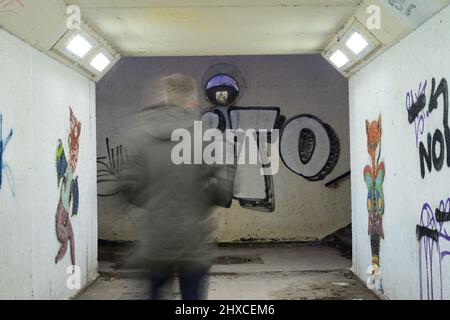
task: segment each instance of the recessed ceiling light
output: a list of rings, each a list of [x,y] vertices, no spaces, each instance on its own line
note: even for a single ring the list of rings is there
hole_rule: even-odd
[[[83,58],[93,47],[89,41],[79,34],[78,34],[70,41],[66,47],[67,51],[68,50],[80,58]]]
[[[369,44],[367,40],[357,32],[354,32],[351,37],[347,40],[346,45],[355,55],[357,55],[363,51],[363,50],[369,46]]]
[[[100,72],[102,72],[111,62],[111,60],[106,57],[103,53],[98,53],[95,58],[91,61],[90,65],[95,69]]]
[[[329,58],[332,63],[338,68],[340,68],[347,64],[349,61],[348,57],[340,50],[336,50]]]

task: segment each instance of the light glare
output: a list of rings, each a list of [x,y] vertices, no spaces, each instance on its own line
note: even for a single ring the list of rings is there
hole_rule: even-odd
[[[101,72],[112,62],[102,53],[100,53],[91,61],[90,65],[98,71]]]
[[[365,38],[361,36],[358,32],[354,32],[351,37],[347,40],[346,45],[355,55],[357,55],[363,51],[369,44]]]
[[[78,56],[79,58],[83,58],[92,48],[92,45],[84,38],[80,35],[77,35],[70,41],[66,48],[74,54]]]
[[[345,54],[341,51],[340,50],[336,50],[329,58],[332,63],[338,68],[340,68],[349,62],[349,60]]]

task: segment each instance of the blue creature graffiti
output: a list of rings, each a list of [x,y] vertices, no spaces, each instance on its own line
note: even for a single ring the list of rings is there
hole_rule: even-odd
[[[5,162],[4,157],[5,151],[13,135],[13,131],[12,128],[4,140],[3,137],[3,117],[0,113],[0,189],[2,188],[4,180],[3,178],[6,176],[10,189],[14,197],[15,193],[14,181],[13,178],[12,171],[9,165]]]

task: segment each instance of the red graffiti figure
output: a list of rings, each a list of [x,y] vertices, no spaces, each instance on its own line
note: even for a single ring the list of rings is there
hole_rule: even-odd
[[[369,216],[368,227],[368,233],[370,236],[372,256],[372,265],[376,270],[380,265],[380,260],[379,256],[380,250],[380,240],[384,238],[383,224],[384,204],[384,197],[382,185],[384,180],[385,172],[385,167],[384,162],[380,161],[381,151],[381,136],[382,132],[381,125],[381,115],[378,120],[370,123],[366,119],[367,147],[371,162],[371,165],[366,166],[363,171],[364,177],[368,190],[367,207]]]
[[[58,241],[62,244],[55,259],[56,264],[65,256],[69,242],[72,265],[75,265],[75,251],[74,234],[69,214],[70,210],[72,217],[78,214],[79,195],[78,184],[78,177],[74,177],[74,173],[77,165],[79,149],[79,141],[81,130],[81,124],[75,117],[70,107],[70,132],[68,140],[69,150],[69,161],[67,161],[62,141],[60,139],[58,142],[56,157],[57,181],[60,194],[60,198],[58,204],[56,214],[56,232]]]

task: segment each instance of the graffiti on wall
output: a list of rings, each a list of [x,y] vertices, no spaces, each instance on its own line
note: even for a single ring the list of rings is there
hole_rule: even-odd
[[[56,152],[56,163],[57,183],[59,191],[59,199],[56,212],[56,232],[57,238],[61,245],[55,259],[55,263],[58,263],[65,255],[70,244],[71,265],[75,265],[75,243],[74,234],[71,222],[71,217],[78,215],[79,201],[79,196],[78,177],[74,176],[78,161],[79,147],[79,140],[81,132],[81,124],[75,116],[70,107],[70,129],[68,139],[69,152],[67,157],[64,149],[63,142],[59,139]]]
[[[440,0],[425,0],[427,1],[419,0],[382,0],[386,8],[400,19],[403,23],[408,25],[414,28],[418,26],[429,18],[445,6]]]
[[[97,173],[98,195],[100,197],[110,197],[118,194],[119,192],[116,190],[118,178],[120,177],[123,171],[124,162],[128,157],[126,148],[121,145],[114,147],[110,147],[110,139],[106,137],[107,156],[102,156],[97,158]]]
[[[22,7],[25,7],[24,2],[23,4],[22,0],[0,0],[0,9],[5,9],[14,5],[18,5]]]
[[[412,14],[413,11],[417,9],[417,8],[416,4],[412,1],[408,0],[388,0],[388,4],[393,8],[400,14],[405,16],[408,17]]]
[[[383,184],[385,173],[385,166],[383,161],[381,161],[381,149],[382,127],[381,114],[377,120],[372,122],[366,121],[367,148],[370,160],[370,164],[365,167],[363,171],[364,179],[366,183],[368,191],[367,201],[368,219],[368,232],[370,239],[372,259],[371,272],[375,273],[379,272],[380,264],[380,245],[381,239],[384,239],[383,223],[384,205]]]
[[[416,99],[408,98],[409,92],[407,95],[407,103],[408,119],[409,123],[415,125],[416,143],[418,143],[418,149],[420,165],[420,173],[422,178],[425,178],[427,172],[431,173],[433,169],[440,172],[445,165],[450,168],[450,129],[448,119],[449,106],[448,95],[448,84],[445,78],[441,79],[438,85],[435,78],[432,79],[431,91],[428,100],[425,93],[426,83]],[[436,129],[433,135],[429,132],[426,136],[426,142],[420,140],[420,136],[424,134],[426,119],[436,110],[440,109],[439,106],[442,106],[443,118],[443,129]]]
[[[448,121],[449,112],[448,85],[446,78],[442,78],[439,82],[432,78],[430,87],[429,82],[423,80],[419,85],[419,89],[413,94],[411,89],[406,96],[406,106],[409,124],[414,125],[416,144],[420,166],[420,175],[423,180],[434,170],[440,173],[445,166],[450,167],[450,129]],[[450,237],[445,227],[450,220],[450,198],[440,201],[437,206],[429,202],[424,203],[420,209],[419,222],[416,227],[416,233],[419,244],[419,270],[420,298],[430,300],[443,299],[443,288],[445,287],[443,275],[444,262],[450,254]],[[438,113],[442,110],[442,127],[434,130],[428,129],[430,116]]]
[[[326,124],[317,117],[310,115],[298,115],[288,120],[283,127],[280,148],[280,154],[282,160],[289,170],[309,181],[322,181],[333,171],[338,162],[340,155],[340,143],[337,135],[330,125]]]
[[[425,133],[426,121],[429,117],[429,113],[425,109],[417,110],[412,110],[411,107],[417,108],[418,105],[422,105],[426,102],[420,101],[419,100],[426,99],[425,95],[427,89],[428,81],[420,82],[417,90],[410,89],[406,95],[406,107],[410,124],[414,124],[414,128],[415,136],[416,147],[419,148],[419,143],[421,139]]]
[[[3,136],[3,115],[0,114],[0,190],[2,188],[5,176],[10,188],[13,197],[15,194],[15,189],[14,180],[11,168],[5,160],[4,157],[6,149],[13,135],[13,131],[12,128],[4,139]]]
[[[277,126],[277,120],[280,115],[280,109],[275,107],[269,108],[250,108],[232,107],[227,109],[230,127],[235,130],[241,130],[256,129],[256,135],[253,139],[257,144],[258,149],[257,159],[262,160],[256,165],[238,165],[236,169],[234,184],[234,198],[239,201],[241,207],[253,210],[272,212],[275,210],[275,198],[273,180],[272,174],[261,175],[260,172],[264,169],[270,171],[272,164],[267,160],[268,156],[268,144],[261,143],[259,136],[265,132],[270,132],[274,129],[280,129]],[[236,164],[238,159],[244,151],[242,144],[242,138],[235,142],[235,154]]]
[[[257,164],[239,164],[231,171],[234,175],[234,199],[238,201],[241,207],[252,210],[267,212],[273,212],[275,208],[275,191],[271,166],[269,153],[278,152],[283,162],[289,170],[309,181],[322,181],[333,171],[338,162],[340,154],[340,144],[339,139],[332,127],[311,115],[302,115],[296,116],[286,121],[286,117],[281,115],[279,107],[214,107],[206,110],[202,113],[201,119],[210,128],[218,129],[223,132],[227,129],[242,130],[253,129],[256,136],[252,138],[257,145]],[[116,146],[111,146],[110,139],[106,137],[107,156],[97,157],[97,171],[98,197],[110,197],[119,194],[117,182],[121,175],[128,156],[126,148],[122,145]],[[235,164],[248,149],[243,148],[243,140],[237,139],[231,142],[233,146],[225,150],[232,150],[233,154],[230,157],[235,159]],[[267,133],[268,144],[261,144],[259,136]],[[281,136],[274,136],[274,129],[281,131]],[[262,175],[263,171],[267,173]]]
[[[446,229],[450,220],[450,197],[445,200],[441,200],[438,206],[433,206],[429,203],[424,204],[421,211],[419,223],[416,228],[416,232],[419,243],[419,270],[420,298],[430,300],[439,299],[443,299],[443,287],[444,289],[443,276],[444,261],[448,260],[450,256],[450,236]]]
[[[286,117],[281,115],[278,107],[215,107],[205,111],[202,116],[203,121],[208,121],[210,126],[223,131],[227,128],[238,130],[254,129],[257,135],[267,131],[269,140],[268,146],[258,144],[258,159],[263,159],[259,165],[238,165],[236,169],[234,188],[234,199],[238,200],[241,207],[253,210],[271,212],[275,211],[275,193],[272,174],[260,175],[261,169],[271,171],[270,163],[264,164],[269,157],[268,153],[273,152],[270,141],[272,138],[269,133],[276,129],[281,130],[281,137],[276,137],[279,141],[279,148],[274,152],[279,152],[281,159],[288,169],[309,181],[321,181],[333,171],[339,159],[340,153],[340,143],[335,131],[328,125],[315,116],[309,115],[302,115],[296,116],[286,121]],[[242,152],[241,147],[236,140],[234,157],[238,158]],[[259,141],[258,137],[254,137],[255,141]]]

